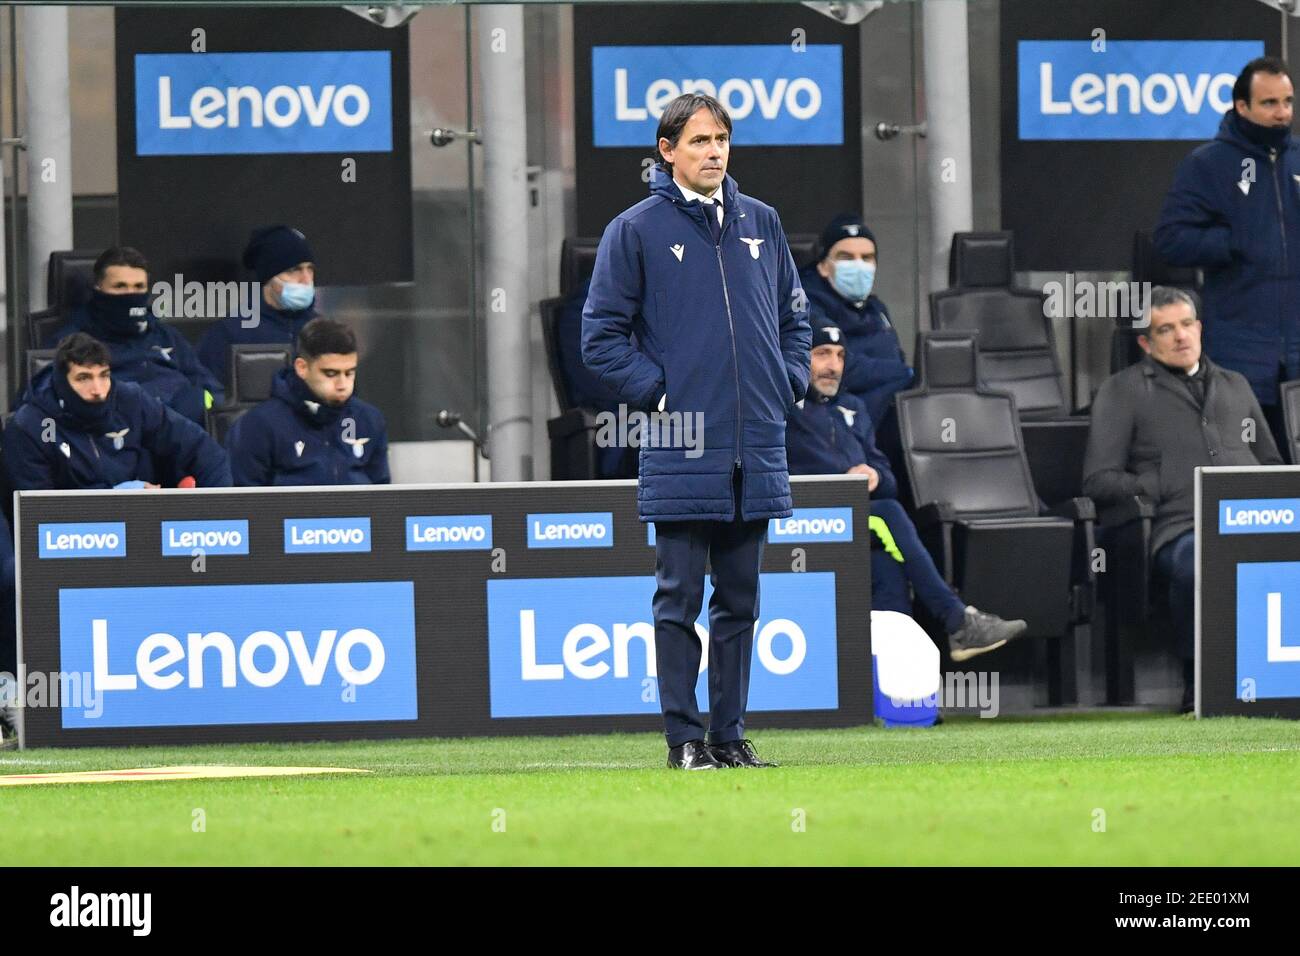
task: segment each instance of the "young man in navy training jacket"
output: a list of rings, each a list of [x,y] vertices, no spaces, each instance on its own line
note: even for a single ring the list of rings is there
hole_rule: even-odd
[[[187,478],[200,487],[220,487],[232,485],[227,453],[201,427],[162,403],[139,385],[113,379],[109,347],[85,333],[74,333],[60,342],[54,363],[36,375],[3,435],[4,463],[15,490],[146,488],[175,487]]]
[[[232,426],[227,442],[236,486],[382,484],[390,483],[385,419],[378,409],[354,396],[358,351],[356,336],[344,323],[318,317],[305,325],[298,337],[298,353],[292,367],[280,370],[273,381],[272,397],[244,414]]]

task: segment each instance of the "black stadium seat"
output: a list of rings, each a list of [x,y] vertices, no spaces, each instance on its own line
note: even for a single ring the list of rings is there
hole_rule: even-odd
[[[229,376],[227,400],[230,405],[256,404],[271,397],[272,382],[276,373],[289,364],[292,355],[290,346],[277,344],[235,344],[230,347]]]
[[[28,314],[28,344],[30,348],[46,348],[46,341],[58,331],[68,320],[68,314],[56,308],[50,308]]]
[[[25,375],[24,386],[28,383],[42,370],[54,362],[56,349],[29,349],[26,353]]]
[[[225,405],[207,410],[207,430],[224,447],[230,428],[238,418],[261,402],[271,397],[273,379],[276,373],[289,364],[292,354],[291,346],[268,343],[264,344],[237,344],[230,347],[229,380],[227,384],[227,401]]]
[[[1089,498],[1071,498],[1050,511],[1043,506],[1033,484],[1019,426],[1015,397],[1011,393],[987,390],[977,384],[977,363],[982,360],[974,332],[923,333],[917,353],[925,385],[896,395],[905,464],[917,504],[916,527],[945,576],[967,602],[1007,618],[1023,618],[1029,623],[1028,637],[1067,638],[1068,669],[1061,669],[1056,647],[1049,651],[1049,698],[1055,701],[1072,694],[1060,682],[1072,682],[1075,665],[1074,625],[1087,620],[1092,608],[1092,583],[1087,558],[1092,549],[1094,510]]]
[[[94,264],[100,253],[96,251],[78,250],[55,251],[50,254],[47,273],[47,308],[59,309],[65,315],[72,309],[88,301],[94,284]]]
[[[796,268],[800,269],[816,261],[817,248],[819,237],[813,234],[788,234],[787,240]]]
[[[562,243],[560,262],[560,297],[565,298],[574,289],[591,276],[594,267],[597,249],[600,241],[600,237],[568,237]]]
[[[1282,382],[1280,388],[1283,420],[1286,435],[1274,436],[1279,447],[1285,446],[1288,453],[1288,460],[1292,462],[1300,462],[1300,380]]]
[[[950,259],[950,289],[930,295],[931,325],[935,331],[978,331],[981,380],[990,388],[1012,392],[1023,420],[1059,419],[1069,414],[1069,401],[1056,350],[1053,329],[1045,308],[1045,295],[1038,291],[1013,288],[1014,267],[1011,232],[954,233]]]
[[[250,404],[230,405],[208,410],[207,423],[207,429],[210,435],[220,444],[225,447],[230,430],[234,423],[244,414],[256,405]]]

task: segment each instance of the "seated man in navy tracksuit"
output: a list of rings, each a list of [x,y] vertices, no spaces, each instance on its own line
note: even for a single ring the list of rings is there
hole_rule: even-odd
[[[790,474],[861,474],[867,476],[872,497],[870,531],[882,547],[871,551],[873,608],[912,614],[907,588],[909,581],[930,614],[943,624],[948,634],[951,658],[957,662],[1000,647],[1026,630],[1025,621],[1007,621],[964,604],[943,578],[917,535],[914,525],[896,499],[897,484],[886,457],[876,448],[873,425],[860,398],[840,389],[846,362],[843,331],[822,317],[814,317],[809,395],[790,414],[787,424],[787,454]]]
[[[243,266],[252,271],[261,287],[261,298],[257,316],[230,316],[220,320],[206,332],[198,347],[199,360],[223,383],[228,381],[230,346],[238,344],[283,344],[292,346],[305,324],[317,317],[314,255],[302,232],[286,225],[271,225],[253,230],[242,257]]]
[[[85,333],[74,333],[59,344],[54,363],[36,375],[2,437],[4,462],[15,490],[101,489],[176,486],[190,478],[199,487],[231,486],[227,453],[202,429],[135,384],[112,379],[110,349]]]
[[[319,317],[306,324],[300,333],[293,367],[280,370],[273,383],[272,397],[238,418],[227,437],[236,486],[378,484],[390,483],[385,419],[378,409],[353,396],[358,355],[356,336],[344,323]]]
[[[65,325],[46,339],[42,348],[52,348],[73,332],[84,332],[107,346],[111,355],[111,371],[116,382],[133,382],[184,416],[201,425],[205,420],[206,409],[221,403],[224,392],[218,380],[199,361],[191,345],[178,330],[158,320],[150,305],[147,261],[141,253],[129,247],[113,247],[100,254],[94,265],[94,287],[88,303],[75,309]]]

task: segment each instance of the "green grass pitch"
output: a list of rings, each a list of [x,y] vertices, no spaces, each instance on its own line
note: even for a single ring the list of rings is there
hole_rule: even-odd
[[[1106,713],[1029,718],[955,719],[928,730],[767,731],[753,734],[760,753],[783,764],[777,769],[687,774],[665,770],[662,738],[652,734],[550,738],[511,738],[120,749],[42,750],[0,753],[0,774],[204,764],[332,766],[370,769],[372,775],[214,780],[0,788],[0,819],[6,865],[292,865],[763,864],[1293,865],[1300,857],[1300,724],[1278,720],[1220,719],[1200,722],[1173,716]]]

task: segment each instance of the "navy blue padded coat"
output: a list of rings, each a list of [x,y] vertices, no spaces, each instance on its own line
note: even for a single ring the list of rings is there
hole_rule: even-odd
[[[702,436],[677,433],[676,448],[643,441],[640,448],[639,511],[642,521],[734,520],[736,507],[732,489],[735,468],[742,468],[741,513],[745,521],[790,516],[792,507],[785,444],[785,418],[808,389],[811,335],[807,305],[778,215],[770,206],[740,193],[733,178],[726,175],[722,188],[725,222],[717,245],[704,215],[717,215],[713,206],[686,199],[665,168],[651,170],[650,196],[613,219],[601,239],[583,318],[582,353],[585,364],[631,409],[651,411],[665,395],[665,412],[703,422]],[[667,418],[657,434],[671,436],[672,418]]]

